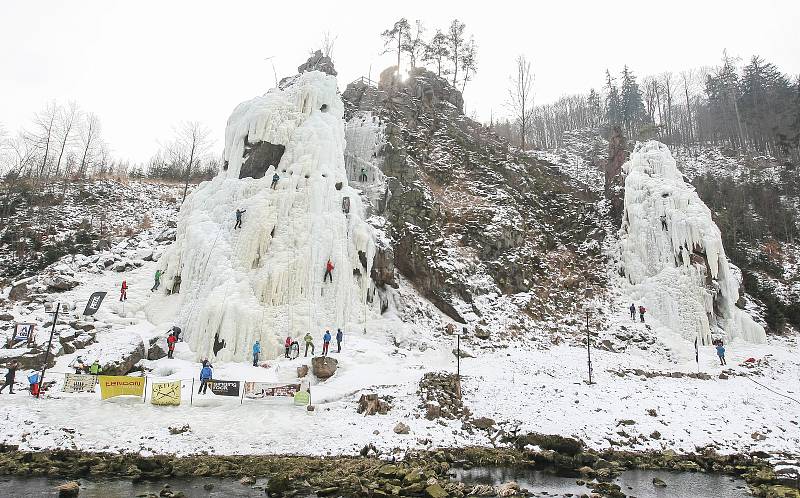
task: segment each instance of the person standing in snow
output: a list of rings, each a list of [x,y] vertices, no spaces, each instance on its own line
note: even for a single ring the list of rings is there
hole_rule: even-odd
[[[98,360],[95,360],[89,368],[89,373],[92,375],[99,375],[101,372],[101,367]]]
[[[332,270],[334,269],[334,265],[329,258],[326,264],[326,270],[323,279],[324,283],[329,276],[332,284]]]
[[[122,280],[121,288],[120,301],[124,301],[127,300],[127,292],[128,286],[126,280]]]
[[[234,229],[241,228],[242,224],[242,214],[246,212],[246,210],[244,210],[236,209],[236,214],[235,212],[236,218],[236,222],[234,228]]]
[[[208,381],[212,379],[212,368],[207,362],[202,368],[200,374],[200,379],[201,383],[197,394],[205,394],[207,390],[208,385]]]
[[[629,308],[632,321],[636,322],[636,308],[633,302],[630,306]]]
[[[341,353],[341,345],[343,338],[343,333],[341,329],[337,329],[336,339],[337,343],[337,353]]]
[[[725,348],[722,341],[721,340],[717,342],[716,349],[717,354],[719,358],[721,366],[722,365],[727,365],[725,358]]]
[[[287,335],[287,336],[285,340],[285,358],[290,358],[290,351],[292,343],[292,339],[291,335]]]
[[[645,322],[645,318],[646,309],[641,305],[640,305],[638,310],[639,310],[640,319],[641,323],[644,323]]]
[[[253,366],[258,366],[258,360],[261,350],[260,341],[256,340],[252,347],[253,359]]]
[[[366,182],[368,178],[367,175],[366,170],[363,166],[360,171],[359,180],[359,181],[364,182]]]
[[[155,273],[154,280],[154,285],[151,289],[151,292],[153,292],[159,288],[161,275],[162,273],[160,269],[157,269]]]
[[[172,359],[174,358],[174,353],[175,345],[177,341],[177,338],[174,333],[170,333],[167,339],[168,349],[168,353],[167,358]]]
[[[83,374],[86,370],[86,365],[85,365],[81,356],[77,356],[76,358],[69,366],[75,369],[75,374]]]
[[[276,171],[273,176],[272,178],[271,189],[275,190],[280,177]]]
[[[310,333],[308,333],[304,336],[305,346],[305,352],[304,357],[307,357],[309,347],[311,348],[312,356],[313,358],[314,353],[314,349],[313,338]]]
[[[328,351],[330,342],[331,340],[331,336],[330,331],[326,329],[326,330],[323,336],[323,353],[322,351],[323,356],[327,356]]]
[[[5,376],[5,381],[2,387],[0,387],[0,394],[7,387],[9,387],[9,394],[15,394],[13,390],[15,379],[16,372],[18,368],[18,362],[13,361],[8,365],[8,370]]]

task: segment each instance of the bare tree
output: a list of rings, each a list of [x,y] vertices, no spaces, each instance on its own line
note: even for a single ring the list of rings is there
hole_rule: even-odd
[[[59,112],[58,106],[54,101],[50,101],[43,110],[35,114],[33,121],[34,123],[34,131],[25,133],[25,139],[36,145],[36,148],[43,150],[38,170],[39,179],[43,177],[47,166],[51,149],[55,142],[55,137],[57,129],[57,119]]]
[[[687,143],[693,143],[693,134],[692,117],[689,94],[690,92],[690,87],[693,85],[695,72],[691,69],[690,69],[679,72],[683,83],[684,89],[686,112],[687,125],[686,138]]]
[[[323,34],[323,38],[321,43],[323,55],[327,57],[332,59],[332,55],[335,43],[339,35],[334,35],[329,31],[325,31]]]
[[[671,137],[673,132],[672,106],[673,100],[673,80],[671,72],[665,72],[660,75],[660,81],[661,92],[663,95],[665,100],[665,104],[663,116],[666,121],[666,134]]]
[[[451,23],[447,35],[447,41],[450,60],[453,62],[453,78],[452,83],[453,87],[456,87],[459,65],[462,57],[463,47],[465,43],[464,38],[465,24],[457,19],[454,19]]]
[[[58,175],[60,171],[62,160],[67,149],[71,145],[72,137],[76,122],[79,116],[79,112],[77,104],[73,101],[68,104],[67,108],[62,108],[59,113],[59,119],[60,123],[59,130],[60,134],[58,140],[59,152],[55,167],[54,175]]]
[[[78,169],[78,176],[84,179],[89,165],[92,161],[95,154],[98,148],[100,140],[100,133],[101,129],[98,117],[93,113],[88,113],[85,117],[79,133],[81,142],[81,158]]]
[[[166,147],[166,153],[172,162],[180,167],[185,168],[184,187],[183,197],[181,203],[185,200],[188,190],[188,186],[193,166],[199,163],[202,158],[206,155],[211,145],[209,139],[210,131],[207,127],[196,121],[182,123],[176,130],[176,136],[173,142]]]
[[[524,55],[519,55],[516,59],[515,73],[510,78],[511,86],[509,89],[509,98],[507,104],[511,111],[514,119],[518,124],[520,129],[520,138],[521,148],[524,152],[526,145],[526,135],[529,130],[529,126],[534,106],[533,91],[533,76],[531,73],[531,65]]]
[[[471,80],[477,70],[477,48],[474,40],[471,36],[469,43],[465,44],[461,59],[462,68],[464,73],[462,87],[462,95],[465,91],[466,83]]]

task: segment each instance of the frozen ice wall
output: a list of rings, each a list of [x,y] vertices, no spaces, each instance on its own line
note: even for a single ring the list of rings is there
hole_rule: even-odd
[[[188,197],[180,210],[176,240],[163,258],[165,290],[175,288],[179,277],[180,315],[176,321],[184,328],[186,339],[197,356],[217,359],[241,361],[249,357],[253,342],[258,338],[269,357],[280,352],[287,333],[298,339],[310,331],[321,349],[322,330],[360,323],[373,312],[366,296],[375,292],[369,277],[375,250],[372,228],[363,221],[363,208],[357,191],[349,186],[345,168],[343,106],[334,77],[315,70],[298,75],[276,89],[237,106],[228,120],[224,156],[226,166],[212,181],[203,183]],[[253,145],[263,142],[286,147],[277,165],[269,165],[262,178],[239,178]],[[334,263],[333,282],[322,283],[327,259]],[[242,227],[234,230],[236,209],[246,210],[242,217]],[[275,189],[270,188],[275,170],[280,177]],[[349,198],[349,214],[344,213],[343,200]]]
[[[622,227],[621,254],[624,274],[633,286],[633,296],[640,299],[652,317],[692,342],[698,336],[702,344],[710,344],[712,335],[724,335],[729,339],[740,338],[750,342],[765,342],[765,330],[734,304],[739,300],[739,277],[726,258],[719,229],[712,220],[711,213],[690,184],[685,182],[668,148],[659,142],[650,141],[636,146],[628,162],[623,167],[625,178],[625,210]]]

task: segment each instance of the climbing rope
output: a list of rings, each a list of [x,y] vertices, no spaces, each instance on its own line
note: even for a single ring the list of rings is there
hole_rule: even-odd
[[[791,397],[787,395],[776,391],[756,381],[748,375],[743,376],[756,384],[769,391],[773,393],[786,398],[796,403],[800,404],[800,401]]]

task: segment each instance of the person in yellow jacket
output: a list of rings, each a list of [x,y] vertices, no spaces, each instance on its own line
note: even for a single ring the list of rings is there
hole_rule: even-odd
[[[312,358],[314,354],[314,349],[313,338],[310,333],[308,333],[304,336],[305,346],[305,355],[303,356],[307,357],[309,348],[310,348],[312,353]]]

